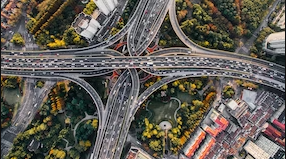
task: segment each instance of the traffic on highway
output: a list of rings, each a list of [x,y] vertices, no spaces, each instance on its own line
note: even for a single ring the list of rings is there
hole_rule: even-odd
[[[285,67],[263,60],[247,56],[224,51],[207,49],[199,46],[190,40],[182,31],[176,17],[175,0],[144,0],[139,2],[135,11],[125,26],[115,35],[102,42],[88,47],[77,49],[52,50],[40,51],[25,51],[3,50],[1,54],[1,71],[2,75],[12,75],[35,78],[61,78],[70,80],[78,84],[86,90],[92,98],[98,111],[99,122],[97,136],[93,149],[91,158],[100,159],[109,159],[118,158],[121,154],[131,123],[136,112],[142,103],[155,91],[165,84],[181,78],[207,76],[222,76],[243,79],[262,84],[276,89],[285,92]],[[168,48],[153,52],[150,56],[141,56],[153,40],[160,28],[168,11],[173,29],[178,36],[189,48]],[[103,104],[100,97],[93,87],[80,77],[89,77],[105,75],[121,68],[122,72],[112,89],[106,105]],[[137,70],[140,69],[150,74],[164,77],[139,95],[139,91],[140,83]],[[125,56],[120,52],[107,48],[122,39],[127,33],[127,45],[129,56]]]

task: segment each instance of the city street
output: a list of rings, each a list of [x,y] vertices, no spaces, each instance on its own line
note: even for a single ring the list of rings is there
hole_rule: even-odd
[[[17,134],[25,130],[28,125],[34,117],[35,114],[40,107],[42,103],[44,98],[48,95],[49,91],[55,83],[54,81],[46,81],[44,87],[40,89],[41,88],[35,88],[35,86],[36,80],[32,78],[27,78],[25,81],[26,85],[24,92],[25,91],[22,101],[17,111],[17,113],[12,121],[12,122],[11,126],[1,133],[1,146],[4,150],[1,150],[1,159],[3,157],[2,156],[8,154],[8,150],[11,148],[13,141]]]

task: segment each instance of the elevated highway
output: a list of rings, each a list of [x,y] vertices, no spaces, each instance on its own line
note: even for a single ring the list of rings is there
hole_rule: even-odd
[[[128,32],[127,41],[127,45],[129,53],[132,56],[136,56],[142,54],[147,48],[153,40],[161,26],[167,13],[169,9],[170,0],[148,0],[150,1],[146,1],[146,6],[134,23],[134,25],[130,28],[132,29]]]
[[[155,91],[165,84],[181,78],[207,76],[222,76],[243,79],[266,85],[281,91],[285,93],[285,67],[263,60],[220,50],[214,50],[201,47],[193,42],[183,33],[177,20],[175,6],[175,0],[141,0],[136,10],[124,28],[114,36],[101,43],[89,47],[77,49],[52,50],[42,51],[23,51],[3,50],[1,56],[1,71],[2,75],[14,75],[27,77],[50,78],[62,78],[71,80],[83,87],[91,96],[98,109],[99,121],[99,127],[96,142],[93,149],[92,158],[99,159],[118,158],[121,153],[130,125],[137,110],[144,101]],[[151,43],[158,31],[168,10],[172,26],[175,32],[182,41],[188,48],[175,48],[163,49],[155,52],[149,56],[133,56],[140,55]],[[78,77],[87,77],[103,75],[107,73],[111,73],[115,69],[129,69],[122,73],[112,90],[106,106],[103,105],[96,91],[87,83]],[[151,86],[139,96],[139,78],[136,69],[141,69],[153,75],[166,77]],[[104,48],[110,46],[125,36],[128,32],[127,41],[128,51],[131,56],[125,56],[116,51]]]

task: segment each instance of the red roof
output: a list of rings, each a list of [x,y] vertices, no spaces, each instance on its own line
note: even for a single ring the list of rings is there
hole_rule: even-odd
[[[285,124],[280,123],[277,119],[274,119],[273,124],[280,128],[281,130],[285,131]]]
[[[216,118],[215,123],[216,123],[220,126],[215,129],[210,128],[212,127],[206,126],[205,131],[212,135],[214,137],[215,137],[221,132],[226,129],[229,123],[225,118],[221,117],[220,118]]]
[[[194,153],[199,146],[202,140],[205,138],[206,134],[204,131],[201,131],[201,132],[197,139],[194,143],[190,148],[186,155],[186,156],[190,158]]]
[[[207,154],[208,156],[209,151],[214,144],[215,143],[215,139],[213,138],[212,138],[204,150],[199,157],[199,159],[204,159]]]

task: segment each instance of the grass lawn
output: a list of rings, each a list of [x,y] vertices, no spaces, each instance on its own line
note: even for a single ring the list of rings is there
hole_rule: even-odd
[[[20,104],[22,96],[20,93],[18,88],[14,89],[10,89],[4,88],[3,91],[3,96],[6,101],[9,105],[13,106],[17,103],[19,102]]]
[[[192,103],[192,101],[196,99],[200,99],[199,95],[195,94],[197,95],[191,95],[185,92],[182,92],[178,91],[177,94],[176,98],[177,97],[183,104],[183,102]]]
[[[159,101],[150,101],[147,107],[147,109],[151,111],[152,113],[152,117],[151,115],[150,121],[156,124],[159,124],[161,121],[166,120],[171,120],[173,125],[176,123],[176,119],[175,121],[174,116],[175,110],[179,107],[179,103],[175,100],[171,100],[171,101],[167,103],[163,103]]]

